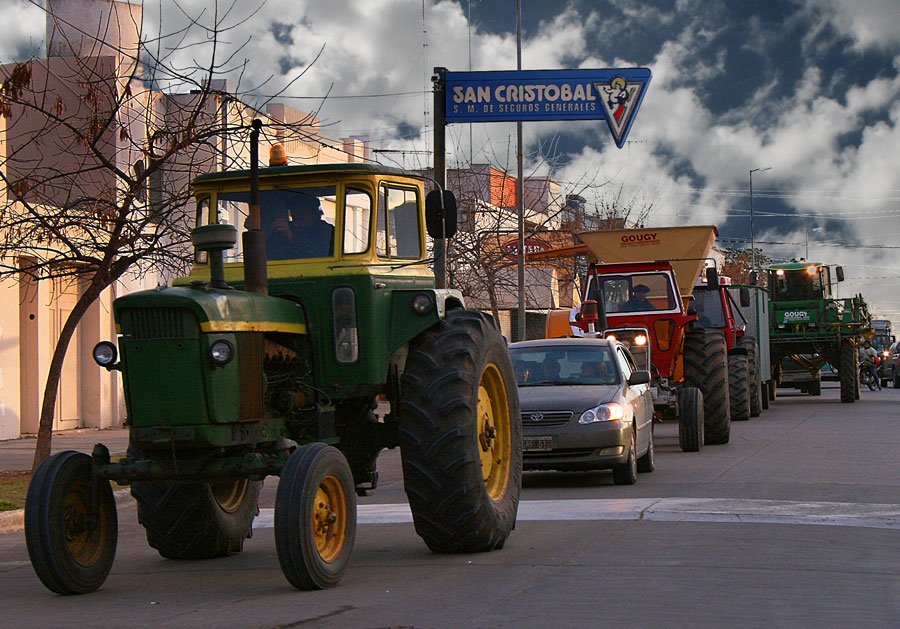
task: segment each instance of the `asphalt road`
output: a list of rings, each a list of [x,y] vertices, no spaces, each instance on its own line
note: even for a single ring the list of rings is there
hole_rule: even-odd
[[[826,386],[820,399],[782,390],[779,399],[761,417],[732,425],[731,443],[688,454],[678,450],[674,425],[657,425],[657,469],[630,487],[613,486],[611,473],[526,473],[517,527],[502,551],[475,555],[434,555],[418,539],[407,514],[397,451],[384,452],[379,465],[383,482],[374,495],[360,500],[360,524],[350,568],[338,588],[307,593],[291,589],[280,572],[270,523],[275,481],[267,481],[255,532],[240,555],[216,561],[182,562],[162,560],[146,543],[129,499],[120,504],[120,537],[116,562],[108,580],[96,594],[65,598],[47,592],[32,572],[21,534],[0,536],[0,620],[4,627],[137,625],[241,627],[439,627],[736,626],[896,627],[900,612],[900,390],[866,391],[854,405],[839,404],[836,387]]]

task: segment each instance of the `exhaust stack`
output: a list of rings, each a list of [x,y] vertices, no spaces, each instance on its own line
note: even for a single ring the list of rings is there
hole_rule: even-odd
[[[242,239],[244,255],[244,277],[246,290],[264,295],[268,294],[268,281],[267,276],[265,235],[261,228],[259,193],[259,159],[258,155],[260,130],[262,126],[262,120],[254,119],[251,124],[252,129],[250,135],[250,175],[249,228],[244,233]]]

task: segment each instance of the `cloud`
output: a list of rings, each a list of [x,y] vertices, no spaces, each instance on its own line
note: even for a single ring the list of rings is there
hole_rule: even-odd
[[[2,10],[3,21],[8,25],[0,39],[0,63],[5,63],[21,61],[33,55],[41,57],[44,53],[45,23],[44,10],[25,0],[6,0]]]
[[[861,50],[873,48],[888,52],[895,51],[900,44],[900,29],[896,26],[900,20],[900,7],[895,0],[805,0],[806,12],[826,22],[837,32],[852,38],[854,48]]]

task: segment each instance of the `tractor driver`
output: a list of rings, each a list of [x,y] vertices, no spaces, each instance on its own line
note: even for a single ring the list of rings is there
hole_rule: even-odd
[[[267,256],[270,260],[326,257],[333,255],[334,239],[334,226],[322,219],[323,215],[318,198],[302,194],[291,200],[289,207],[290,221],[287,212],[279,210],[264,224],[267,246]]]
[[[630,294],[630,298],[620,306],[618,310],[622,312],[656,310],[656,308],[647,298],[651,288],[644,284],[636,284],[631,289]]]

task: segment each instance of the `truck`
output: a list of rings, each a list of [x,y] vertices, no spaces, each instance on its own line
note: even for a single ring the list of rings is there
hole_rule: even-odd
[[[582,306],[574,311],[551,312],[547,320],[547,336],[558,336],[595,331],[602,334],[612,334],[633,344],[644,334],[648,340],[655,414],[658,421],[678,420],[679,442],[683,451],[698,451],[705,444],[725,444],[730,439],[731,403],[729,364],[731,355],[746,357],[747,351],[736,343],[744,333],[734,322],[724,324],[732,333],[730,342],[724,329],[700,323],[694,299],[695,279],[701,275],[717,234],[715,226],[702,226],[608,230],[578,233],[586,251],[600,261],[589,264],[582,291]],[[708,276],[711,297],[721,300],[723,311],[731,312],[724,286],[720,287],[716,269],[710,269]],[[648,289],[647,305],[636,307],[630,301],[636,289]],[[746,369],[736,387],[745,392],[748,386]],[[551,251],[541,255],[550,258]]]
[[[826,362],[837,371],[840,384],[840,398],[842,403],[852,403],[859,398],[858,347],[867,336],[872,336],[871,321],[866,302],[861,294],[845,298],[834,297],[835,288],[844,278],[842,267],[804,260],[773,264],[767,268],[770,299],[770,336],[771,366],[775,383],[778,387],[785,378],[783,362],[786,357],[801,355],[811,362],[808,370],[817,372]],[[834,282],[831,278],[834,267]]]
[[[451,237],[455,229],[455,199],[448,190],[426,192],[423,178],[402,170],[364,163],[288,166],[275,149],[269,167],[258,166],[259,121],[252,122],[250,169],[205,174],[193,181],[197,225],[192,234],[197,256],[191,275],[173,286],[121,296],[114,303],[117,340],[98,343],[93,352],[97,365],[122,373],[130,443],[124,457],[114,458],[102,443],[90,455],[69,451],[53,455],[37,468],[26,498],[25,535],[32,566],[45,587],[59,594],[88,593],[103,585],[114,560],[118,519],[110,481],[129,486],[149,544],[168,559],[205,559],[238,553],[251,533],[262,479],[279,475],[274,513],[275,547],[286,580],[300,590],[336,586],[347,568],[356,533],[356,497],[376,489],[378,452],[399,446],[405,487],[416,531],[434,553],[480,552],[502,548],[515,523],[521,485],[522,435],[516,383],[505,342],[490,316],[466,308],[460,291],[436,287],[426,247],[426,231],[435,238]],[[297,251],[280,260],[267,255],[267,227],[282,219],[294,230],[293,207],[312,202],[325,222],[314,258]],[[243,231],[240,255],[224,257],[236,245],[238,231]],[[373,412],[382,397],[390,410],[380,418]],[[298,239],[312,232],[291,231]]]
[[[748,360],[750,368],[751,391],[750,396],[750,417],[758,417],[762,410],[768,409],[770,403],[774,398],[774,391],[772,386],[769,347],[769,300],[767,290],[757,284],[757,272],[751,272],[748,285],[733,284],[727,288],[732,298],[730,303],[736,306],[741,321],[745,326],[745,332],[740,341],[748,351]]]

